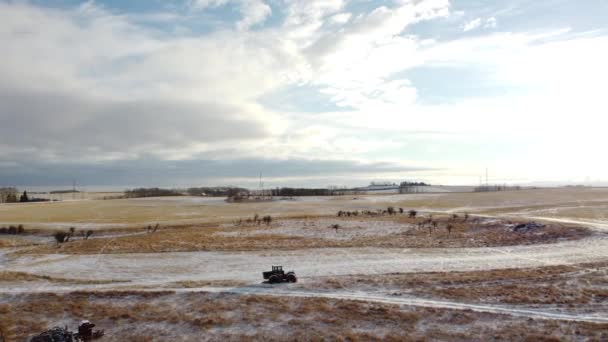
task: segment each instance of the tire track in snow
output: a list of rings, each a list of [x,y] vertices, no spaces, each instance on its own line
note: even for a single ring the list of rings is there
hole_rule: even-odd
[[[221,290],[216,292],[236,293],[250,295],[263,295],[285,297],[321,298],[350,300],[388,304],[459,310],[470,310],[476,312],[482,313],[505,314],[513,316],[540,319],[574,321],[598,323],[608,323],[608,315],[593,315],[585,314],[563,313],[533,309],[527,309],[501,306],[478,304],[473,304],[442,300],[437,300],[414,297],[401,297],[370,294],[362,292],[322,292],[289,290],[271,291],[264,289],[241,288],[243,289]]]

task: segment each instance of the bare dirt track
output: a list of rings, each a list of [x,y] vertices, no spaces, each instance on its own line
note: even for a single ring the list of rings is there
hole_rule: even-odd
[[[443,271],[484,270],[583,263],[607,260],[608,238],[591,238],[582,240],[544,245],[480,248],[389,249],[367,248],[315,249],[313,254],[310,250],[259,252],[184,252],[82,255],[52,255],[19,257],[5,263],[3,269],[52,276],[71,274],[74,278],[107,280],[108,278],[142,283],[185,280],[241,280],[254,282],[259,280],[259,273],[250,270],[262,270],[273,264],[287,265],[297,271],[301,278],[329,275],[407,273],[429,271]]]

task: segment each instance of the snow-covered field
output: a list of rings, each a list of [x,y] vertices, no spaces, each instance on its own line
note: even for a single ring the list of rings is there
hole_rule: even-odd
[[[124,280],[140,285],[160,285],[182,280],[238,280],[259,284],[262,272],[272,265],[282,265],[295,270],[301,279],[330,275],[374,274],[397,273],[469,271],[584,263],[608,260],[608,236],[544,245],[485,248],[380,249],[376,248],[350,248],[255,252],[199,252],[122,254],[22,256],[3,263],[2,271],[19,271],[49,276],[93,280]]]

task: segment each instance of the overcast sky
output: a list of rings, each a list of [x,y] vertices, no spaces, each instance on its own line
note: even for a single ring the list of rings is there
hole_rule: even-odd
[[[0,1],[0,185],[66,185],[76,179],[79,184],[124,186],[253,185],[262,171],[267,185],[360,185],[375,180],[421,180],[438,184],[476,184],[487,166],[492,181],[503,183],[600,181],[608,179],[608,110],[606,86],[608,71],[608,0],[487,1],[483,0],[186,0],[82,1],[68,0]]]

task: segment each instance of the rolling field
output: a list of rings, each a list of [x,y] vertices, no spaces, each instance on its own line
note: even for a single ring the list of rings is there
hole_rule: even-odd
[[[93,200],[0,206],[0,225],[24,224],[26,233],[15,236],[0,235],[0,309],[0,332],[18,341],[53,326],[74,325],[81,319],[93,319],[107,334],[101,341],[232,340],[465,340],[608,340],[608,218],[608,189],[569,188],[487,193],[463,193],[316,197],[268,202],[232,204],[218,198],[179,197],[119,200]],[[297,284],[262,285],[261,273],[273,265],[281,265],[299,275]],[[70,241],[58,245],[51,236],[54,231],[66,231],[70,228],[95,231],[88,241],[76,234]],[[268,224],[251,221],[254,214],[273,216]],[[405,209],[393,215],[381,213],[389,206]],[[359,211],[357,216],[337,217],[339,211]],[[517,225],[531,221],[542,223],[521,229]],[[147,231],[147,225],[159,225],[158,231]],[[407,216],[410,209],[418,210],[416,218]]]
[[[278,217],[335,215],[339,210],[355,210],[384,209],[388,206],[392,206],[431,212],[465,212],[490,215],[499,214],[503,216],[533,216],[562,219],[577,219],[601,222],[606,220],[608,213],[608,188],[559,188],[548,189],[479,193],[406,194],[402,195],[366,195],[323,197],[303,197],[292,200],[280,200],[269,202],[228,204],[223,198],[177,197],[113,200],[94,200],[4,205],[0,205],[0,225],[23,224],[31,228],[54,229],[73,226],[84,229],[119,229],[141,227],[145,225],[159,223],[165,225],[187,225],[203,223],[222,223],[253,216],[255,213],[272,215]]]

